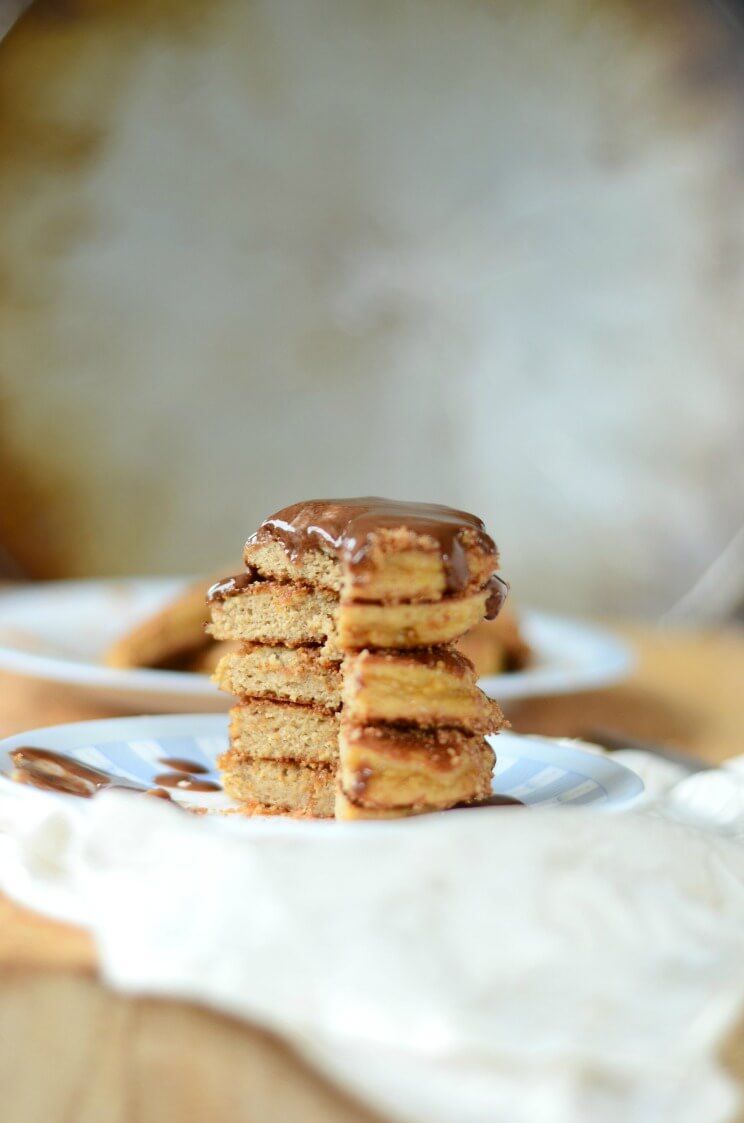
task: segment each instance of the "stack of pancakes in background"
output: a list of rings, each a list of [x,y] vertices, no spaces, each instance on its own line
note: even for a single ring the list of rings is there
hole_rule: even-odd
[[[477,688],[474,667],[452,643],[486,616],[496,615],[506,588],[495,576],[497,550],[477,518],[448,508],[375,499],[314,501],[289,507],[266,520],[244,548],[246,572],[217,583],[209,592],[212,637],[240,644],[221,658],[214,679],[239,702],[231,711],[230,748],[219,760],[225,790],[248,809],[303,813],[319,817],[372,818],[405,815],[488,798],[495,757],[484,737],[504,724],[500,708]]]

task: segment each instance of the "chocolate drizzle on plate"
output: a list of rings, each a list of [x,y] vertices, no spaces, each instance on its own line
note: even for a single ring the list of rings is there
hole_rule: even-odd
[[[220,791],[220,785],[213,781],[186,774],[182,771],[169,771],[157,774],[154,778],[154,783],[164,788],[173,788],[185,791],[208,792]]]
[[[53,750],[24,746],[9,752],[15,768],[14,777],[17,781],[42,789],[89,798],[104,789],[115,789],[128,790],[147,794],[149,789],[137,783],[83,763]]]
[[[465,806],[478,807],[500,806],[509,807],[507,806],[522,807],[527,806],[520,800],[506,795],[498,794],[493,795]]]
[[[166,788],[175,788],[186,791],[212,792],[221,790],[219,784],[200,776],[208,770],[200,763],[177,758],[165,758],[162,762],[177,770],[159,774],[153,778],[152,785],[147,786],[84,763],[62,753],[40,747],[22,746],[9,753],[14,766],[13,777],[17,782],[45,790],[89,799],[102,790],[125,790],[166,800],[172,799]]]
[[[296,562],[308,549],[323,549],[335,553],[352,571],[363,568],[378,532],[403,528],[436,541],[444,568],[448,594],[463,592],[469,581],[468,546],[496,555],[495,544],[487,534],[482,521],[472,514],[440,505],[384,499],[379,497],[315,500],[287,506],[264,521],[249,542],[280,541],[291,559]]]
[[[177,772],[186,773],[193,775],[200,775],[208,773],[209,769],[201,763],[184,758],[174,757],[161,757],[158,762],[164,765],[169,769]]]
[[[489,807],[526,807],[527,805],[520,800],[506,795],[498,794],[492,794],[492,795],[479,800],[457,803],[448,810],[462,810]]]

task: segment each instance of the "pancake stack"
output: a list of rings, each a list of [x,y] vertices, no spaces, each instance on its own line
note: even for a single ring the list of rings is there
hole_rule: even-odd
[[[493,619],[504,599],[506,586],[495,574],[498,551],[478,518],[446,507],[372,499],[315,501],[293,505],[268,518],[244,546],[245,572],[216,583],[209,592],[212,637],[238,644],[219,661],[214,678],[221,688],[237,696],[238,703],[231,711],[230,746],[219,762],[225,790],[249,812],[268,811],[350,819],[398,817],[481,800],[490,796],[494,754],[484,737],[504,725],[500,707],[478,689],[473,665],[452,644],[485,616]]]

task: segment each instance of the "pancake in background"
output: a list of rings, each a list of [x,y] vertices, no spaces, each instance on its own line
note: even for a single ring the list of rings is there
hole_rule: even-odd
[[[507,604],[493,621],[485,620],[458,641],[457,646],[474,665],[479,677],[522,670],[530,663],[532,653],[520,630],[518,616]]]
[[[212,650],[218,646],[204,631],[209,615],[206,603],[206,591],[216,578],[208,579],[204,578],[193,584],[155,614],[142,621],[116,641],[105,653],[104,662],[109,666],[121,669],[143,667],[211,672],[212,666],[210,655],[219,656]]]

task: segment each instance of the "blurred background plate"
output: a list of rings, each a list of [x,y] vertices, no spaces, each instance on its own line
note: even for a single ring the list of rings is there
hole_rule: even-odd
[[[101,580],[36,583],[0,593],[0,669],[55,683],[64,684],[76,692],[133,711],[148,712],[208,710],[227,710],[231,700],[217,690],[207,675],[146,668],[120,670],[103,665],[103,654],[114,640],[141,619],[145,619],[189,584],[188,579],[134,579],[130,580]]]
[[[0,742],[0,776],[16,790],[20,787],[8,779],[13,767],[9,752],[23,746],[56,750],[78,761],[150,788],[154,786],[156,775],[164,770],[163,758],[180,757],[196,762],[207,770],[200,778],[217,780],[216,758],[227,746],[227,718],[222,715],[199,714],[113,719],[64,725],[23,733]],[[498,757],[493,789],[495,794],[508,796],[529,806],[565,804],[609,809],[637,797],[643,790],[643,783],[635,773],[617,762],[577,744],[505,732],[490,738]],[[183,805],[214,811],[238,806],[222,792],[206,793],[171,789],[172,798]],[[55,793],[43,792],[24,786],[23,791],[49,798],[73,798]]]
[[[627,677],[633,667],[633,655],[628,645],[610,632],[579,620],[531,610],[522,610],[519,614],[520,631],[532,651],[531,663],[523,670],[481,677],[480,686],[490,695],[501,701],[544,695],[569,693],[597,689],[611,685]]]
[[[101,658],[110,644],[139,621],[147,618],[190,584],[189,579],[148,578],[37,583],[0,592],[0,669],[54,683],[63,683],[72,689],[133,711],[159,712],[227,709],[232,700],[213,685],[206,674],[144,668],[122,670],[105,666]],[[599,688],[626,676],[633,662],[628,647],[609,633],[580,622],[529,610],[520,615],[521,626],[533,651],[533,663],[523,671],[490,676],[482,680],[483,689],[502,700]]]

